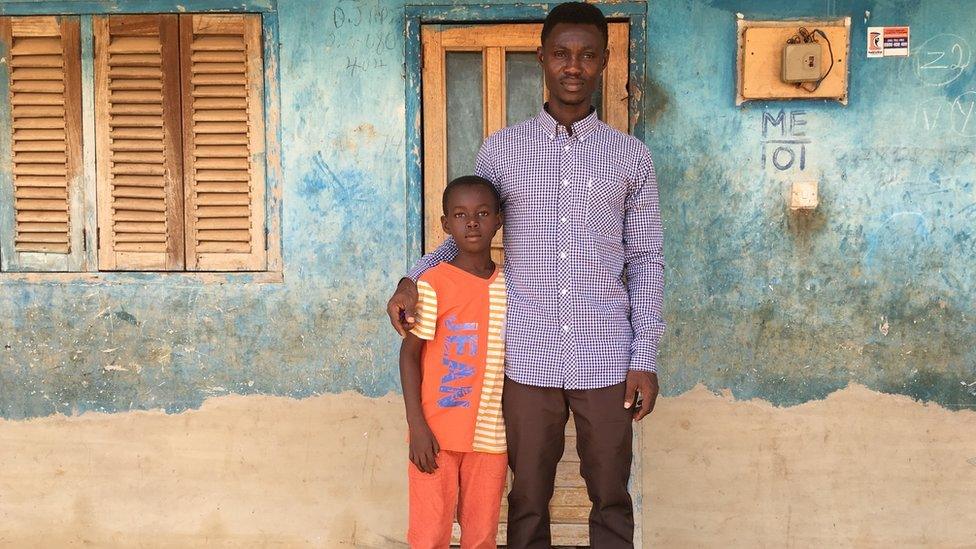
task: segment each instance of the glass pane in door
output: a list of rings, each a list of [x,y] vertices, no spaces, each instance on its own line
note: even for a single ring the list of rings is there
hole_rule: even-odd
[[[543,102],[543,73],[535,52],[507,52],[505,62],[505,78],[506,88],[505,92],[506,124],[511,125],[535,116],[539,113]]]
[[[484,136],[483,89],[483,61],[481,52],[458,52],[450,51],[445,53],[447,146],[447,168],[448,180],[474,172],[476,157]]]

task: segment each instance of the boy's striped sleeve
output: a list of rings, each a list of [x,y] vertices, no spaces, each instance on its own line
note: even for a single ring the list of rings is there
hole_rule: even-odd
[[[414,327],[411,331],[417,337],[424,340],[433,340],[434,338],[437,319],[437,296],[432,286],[427,282],[423,280],[417,280],[418,297],[416,313],[416,323]]]

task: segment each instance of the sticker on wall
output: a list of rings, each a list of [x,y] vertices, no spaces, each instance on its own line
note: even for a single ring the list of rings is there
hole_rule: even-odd
[[[867,32],[868,41],[867,44],[867,58],[883,57],[884,51],[882,40],[883,32],[883,27],[868,27]]]
[[[909,40],[910,34],[909,27],[903,26],[901,27],[868,27],[867,32],[867,57],[871,58],[878,57],[887,57],[891,56],[906,57],[909,55]]]

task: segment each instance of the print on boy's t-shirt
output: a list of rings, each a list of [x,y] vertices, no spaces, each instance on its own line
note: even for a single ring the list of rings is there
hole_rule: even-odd
[[[445,325],[451,334],[446,337],[443,364],[448,367],[448,372],[442,377],[440,391],[447,395],[438,400],[438,405],[442,407],[470,407],[471,403],[467,398],[472,392],[471,384],[461,385],[466,379],[469,383],[475,372],[473,367],[460,361],[464,355],[476,357],[478,348],[478,323],[472,323],[458,324],[454,315],[445,320]],[[469,352],[465,353],[466,348]]]
[[[504,346],[502,335],[505,313],[505,295],[504,276],[499,268],[490,279],[483,279],[447,263],[443,263],[423,274],[418,281],[417,323],[412,331],[416,336],[427,341],[421,353],[422,382],[421,387],[421,402],[427,422],[442,449],[464,452],[477,451],[501,454],[506,451],[501,403],[501,394],[504,378]]]

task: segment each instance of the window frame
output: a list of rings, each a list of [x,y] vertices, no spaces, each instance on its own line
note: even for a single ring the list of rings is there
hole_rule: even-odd
[[[81,50],[83,171],[81,184],[84,206],[84,247],[80,270],[73,272],[42,270],[27,271],[17,264],[12,235],[0,235],[0,284],[29,282],[58,284],[72,282],[138,284],[179,282],[196,283],[283,283],[281,206],[282,184],[279,70],[279,26],[276,0],[158,0],[151,2],[143,0],[115,0],[109,9],[105,3],[97,1],[47,1],[23,0],[0,4],[0,17],[37,16],[75,17],[80,20]],[[181,14],[187,13],[240,14],[257,14],[261,16],[264,73],[265,197],[266,266],[263,271],[98,271],[95,159],[94,45],[93,18],[100,15]],[[5,100],[0,102],[0,120],[8,120],[12,106]],[[0,192],[0,198],[6,200],[9,185],[4,185]]]

